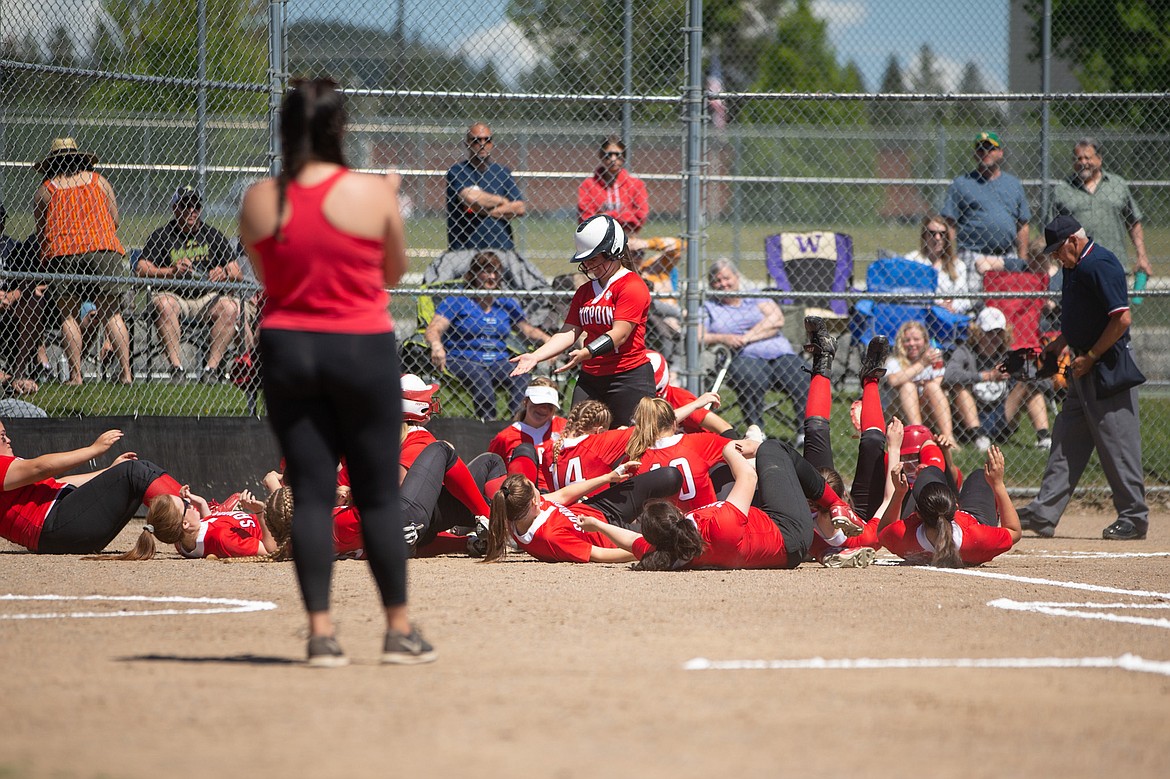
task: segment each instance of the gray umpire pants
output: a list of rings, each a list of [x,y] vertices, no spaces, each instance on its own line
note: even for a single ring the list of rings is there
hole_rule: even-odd
[[[1080,378],[1069,376],[1068,393],[1062,409],[1056,418],[1052,434],[1053,443],[1038,495],[1026,508],[1042,523],[1054,526],[1058,523],[1088,463],[1092,451],[1096,449],[1105,476],[1113,494],[1113,502],[1119,519],[1130,521],[1140,532],[1146,532],[1148,524],[1148,508],[1146,504],[1137,387],[1102,400],[1096,397],[1092,371]]]

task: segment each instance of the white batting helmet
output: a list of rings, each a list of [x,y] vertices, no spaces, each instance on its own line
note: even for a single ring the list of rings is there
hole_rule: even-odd
[[[434,415],[439,415],[441,411],[439,399],[436,395],[439,385],[425,383],[419,376],[412,374],[406,374],[401,377],[402,403],[403,421],[418,423],[425,423]]]
[[[646,354],[653,369],[656,388],[656,393],[659,397],[663,397],[669,380],[669,367],[667,362],[663,355],[657,351],[647,350]]]
[[[601,254],[612,256],[620,255],[626,247],[626,237],[623,229],[617,221],[608,215],[595,215],[577,226],[575,237],[575,252],[572,261],[581,262]]]

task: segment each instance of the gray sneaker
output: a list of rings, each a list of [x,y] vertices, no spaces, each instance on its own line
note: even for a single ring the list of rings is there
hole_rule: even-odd
[[[831,568],[866,568],[874,561],[876,554],[871,547],[858,547],[824,555],[820,561],[823,566]]]
[[[309,639],[307,652],[308,656],[307,660],[309,667],[328,668],[343,667],[349,665],[349,660],[344,653],[335,637],[331,636],[313,636]]]
[[[410,634],[404,634],[392,629],[386,631],[382,659],[382,663],[408,665],[429,663],[437,660],[437,653],[434,649],[421,635],[417,628],[412,626]]]

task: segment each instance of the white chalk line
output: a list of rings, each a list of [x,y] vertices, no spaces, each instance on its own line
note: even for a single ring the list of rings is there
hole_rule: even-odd
[[[67,618],[96,618],[219,614],[256,612],[277,609],[276,604],[266,601],[257,601],[237,599],[175,596],[107,596],[101,595],[79,596],[57,595],[20,595],[8,593],[0,596],[0,601],[14,602],[23,601],[48,601],[170,603],[207,604],[205,608],[130,610],[122,609],[114,611],[90,612],[0,613],[0,620],[50,619]]]
[[[711,660],[704,658],[694,658],[683,663],[683,669],[690,671],[730,670],[868,670],[891,669],[1035,669],[1052,668],[1056,669],[1081,668],[1119,669],[1170,676],[1170,662],[1147,660],[1139,656],[1127,653],[1118,657],[1046,658],[850,658],[829,659],[818,657],[803,659],[777,660]]]

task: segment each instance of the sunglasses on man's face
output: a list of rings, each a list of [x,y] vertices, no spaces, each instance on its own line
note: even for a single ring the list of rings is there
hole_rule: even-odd
[[[472,146],[479,145],[486,145],[493,142],[492,136],[485,136],[483,137],[471,137],[467,139],[467,143]]]
[[[625,156],[624,152],[606,152],[602,154],[602,159],[620,158],[624,158]]]

